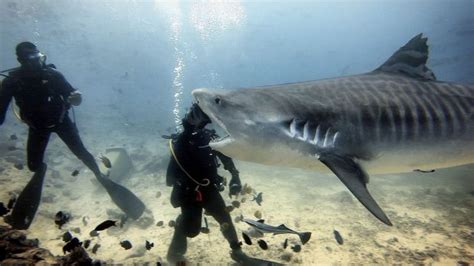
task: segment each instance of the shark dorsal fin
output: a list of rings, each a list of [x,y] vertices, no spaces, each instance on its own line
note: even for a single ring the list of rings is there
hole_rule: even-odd
[[[288,230],[290,229],[283,224],[281,224],[276,228],[283,230]]]
[[[383,64],[374,71],[379,71],[395,73],[407,75],[413,78],[417,78],[427,80],[437,80],[434,74],[426,65],[429,53],[428,51],[427,38],[423,38],[421,32],[398,50]]]

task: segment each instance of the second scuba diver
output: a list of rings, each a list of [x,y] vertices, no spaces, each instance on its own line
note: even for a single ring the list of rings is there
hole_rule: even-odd
[[[21,63],[21,67],[11,71],[3,81],[0,90],[0,126],[4,122],[7,109],[13,97],[20,110],[20,117],[29,127],[27,147],[27,154],[28,168],[35,174],[20,194],[10,216],[5,217],[5,221],[17,229],[28,229],[34,217],[40,202],[43,182],[47,167],[43,160],[44,154],[51,134],[56,133],[74,154],[92,171],[98,180],[105,188],[115,204],[130,218],[136,219],[141,216],[145,208],[143,202],[130,191],[124,187],[114,182],[102,174],[93,156],[87,151],[82,142],[75,124],[71,120],[68,115],[68,111],[71,105],[78,105],[82,102],[81,94],[71,86],[60,72],[55,69],[54,65],[45,65],[46,58],[32,42],[22,42],[16,46],[17,59]]]

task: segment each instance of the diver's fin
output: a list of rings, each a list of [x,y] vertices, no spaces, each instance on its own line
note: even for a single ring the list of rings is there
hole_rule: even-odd
[[[133,219],[138,219],[143,213],[145,209],[144,203],[128,189],[114,182],[108,178],[104,177],[97,177],[98,180],[106,190],[114,203],[129,217]]]
[[[35,216],[37,210],[39,206],[41,199],[42,189],[44,178],[47,168],[47,164],[43,164],[34,174],[31,179],[25,187],[18,197],[15,205],[12,211],[11,215],[5,217],[5,221],[9,224],[15,229],[25,230],[29,228]]]
[[[417,78],[425,80],[436,80],[434,73],[426,65],[427,60],[429,55],[427,42],[427,38],[423,38],[421,32],[398,50],[383,64],[374,71],[381,71],[407,75],[413,78]]]
[[[238,265],[247,266],[283,266],[284,264],[268,260],[255,258],[253,257],[248,256],[239,249],[231,251],[231,257],[234,261],[238,262]]]
[[[319,160],[332,170],[353,194],[374,216],[387,225],[392,226],[392,224],[383,211],[372,197],[367,189],[365,180],[368,180],[367,175],[355,161],[348,157],[342,156],[332,153],[324,153],[319,156]]]

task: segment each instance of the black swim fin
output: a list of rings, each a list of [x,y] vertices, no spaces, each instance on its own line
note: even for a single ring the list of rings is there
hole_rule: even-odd
[[[392,224],[386,215],[369,193],[366,186],[366,180],[368,180],[368,176],[358,164],[351,158],[327,152],[320,155],[319,160],[335,173],[338,177],[354,195],[374,216],[387,225],[392,226]]]
[[[34,174],[31,179],[25,187],[18,197],[15,205],[12,211],[11,215],[5,217],[5,221],[9,224],[15,229],[25,230],[29,228],[35,216],[37,210],[39,206],[41,200],[42,188],[45,175],[47,169],[47,165],[43,164]]]
[[[129,217],[133,219],[138,219],[143,213],[145,209],[145,206],[143,202],[129,190],[121,185],[114,182],[107,177],[101,176],[103,177],[97,177],[98,180],[106,190],[114,203]]]

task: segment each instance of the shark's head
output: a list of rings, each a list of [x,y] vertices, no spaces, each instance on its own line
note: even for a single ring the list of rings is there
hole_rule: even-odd
[[[199,106],[203,112],[207,114],[214,124],[216,124],[225,131],[226,136],[210,143],[210,147],[234,158],[247,160],[263,155],[257,153],[260,151],[267,151],[272,139],[279,131],[278,127],[281,118],[276,110],[270,110],[268,105],[261,105],[262,99],[258,99],[254,93],[249,93],[245,90],[222,92],[217,92],[204,89],[195,89],[192,93],[195,101]]]

